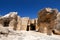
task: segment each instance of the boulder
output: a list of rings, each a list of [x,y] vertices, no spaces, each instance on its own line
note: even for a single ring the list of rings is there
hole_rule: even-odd
[[[57,16],[57,18],[55,22],[56,22],[56,24],[54,28],[53,33],[58,35],[59,34],[60,36],[60,11]]]
[[[56,17],[57,19],[58,10],[56,9],[49,8],[45,8],[41,10],[38,14],[38,22],[39,30],[37,31],[44,33],[45,31],[44,30],[48,31],[46,33],[49,35],[51,35],[52,31],[53,27],[54,28]]]

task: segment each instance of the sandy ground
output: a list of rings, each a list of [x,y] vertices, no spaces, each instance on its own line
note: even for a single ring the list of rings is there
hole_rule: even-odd
[[[60,35],[53,35],[51,36],[43,34],[38,32],[30,31],[16,31],[16,33],[10,34],[6,37],[2,35],[1,34],[0,40],[60,40]]]

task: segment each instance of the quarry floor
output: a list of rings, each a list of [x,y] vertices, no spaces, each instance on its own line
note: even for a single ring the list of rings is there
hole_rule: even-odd
[[[0,35],[0,40],[60,40],[60,35],[53,35],[51,36],[37,32],[31,31],[16,31],[10,34],[6,37],[7,36]]]

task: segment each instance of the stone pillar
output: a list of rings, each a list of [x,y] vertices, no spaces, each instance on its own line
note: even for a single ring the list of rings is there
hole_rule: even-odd
[[[38,31],[38,25],[37,24],[38,18],[35,18],[35,19],[36,31]]]
[[[0,19],[0,27],[3,27],[3,19]]]
[[[40,23],[39,28],[39,30],[38,31],[42,33],[44,33],[44,23]]]
[[[22,23],[21,30],[25,30],[26,32],[27,28],[29,17],[23,17],[22,19],[21,17]]]
[[[29,30],[27,31],[30,31],[30,20],[28,20],[28,24],[27,25],[29,26],[27,26]]]
[[[16,30],[17,24],[16,20],[14,19],[13,19],[10,21],[9,28],[13,30],[13,29]]]
[[[10,15],[8,15],[12,18],[9,25],[10,28],[16,30],[17,26],[17,12],[10,12]]]
[[[15,30],[20,30],[21,28],[20,29],[21,25],[21,19],[19,15],[17,18],[17,29]]]

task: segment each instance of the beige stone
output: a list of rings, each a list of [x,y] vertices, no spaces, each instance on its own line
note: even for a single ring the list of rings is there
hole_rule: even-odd
[[[0,27],[3,27],[3,19],[0,19]]]
[[[50,35],[51,35],[53,29],[55,24],[55,22],[58,12],[57,10],[49,8],[45,8],[41,10],[38,14],[38,23],[37,23],[39,27],[39,32],[45,33],[44,32],[46,31],[44,30],[46,27],[47,31],[47,34]],[[49,26],[46,26],[47,25]]]
[[[21,19],[19,15],[17,18],[17,29],[15,30],[20,30],[21,28],[20,29],[21,25]]]
[[[22,23],[20,24],[22,24],[21,29],[22,30],[26,30],[27,29],[27,25],[28,23],[29,17],[25,17],[21,18]]]
[[[55,22],[56,22],[53,32],[55,33],[53,34],[59,34],[60,36],[60,11],[57,16],[57,18]]]

